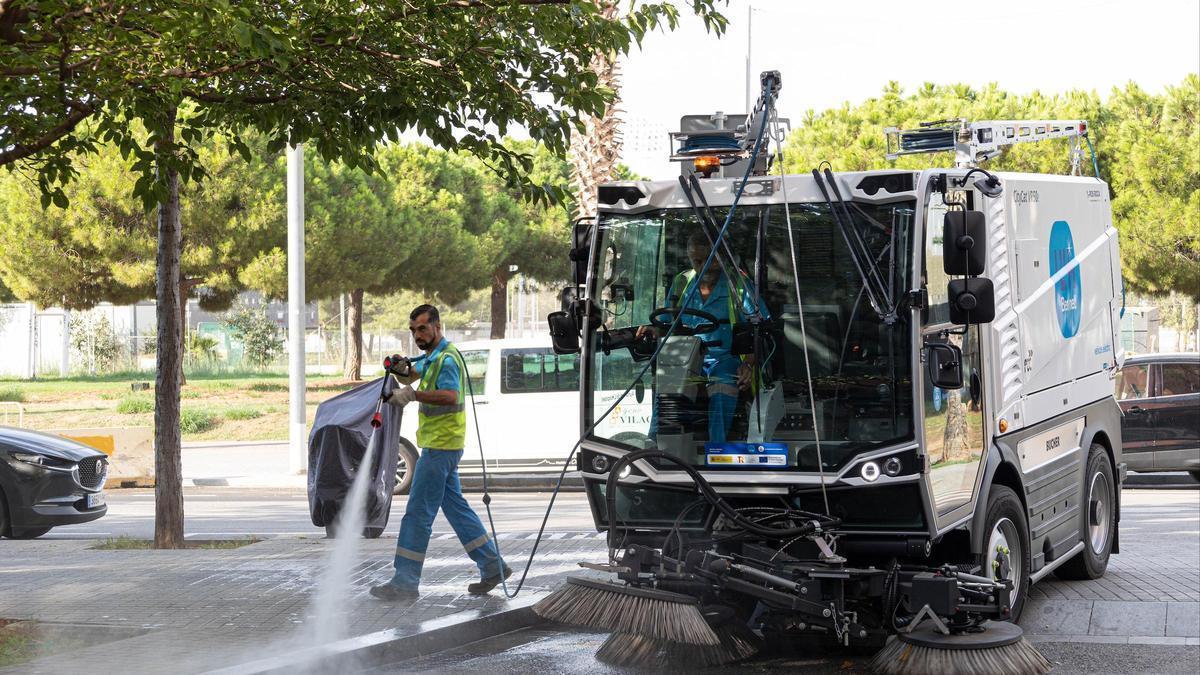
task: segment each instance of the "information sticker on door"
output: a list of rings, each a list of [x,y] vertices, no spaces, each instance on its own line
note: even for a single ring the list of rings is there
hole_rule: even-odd
[[[788,466],[788,446],[784,443],[762,442],[764,443],[709,443],[705,445],[707,466],[739,468],[779,468]]]

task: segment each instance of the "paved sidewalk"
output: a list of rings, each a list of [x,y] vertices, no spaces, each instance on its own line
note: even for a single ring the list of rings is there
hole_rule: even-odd
[[[146,630],[141,636],[101,645],[82,652],[52,656],[0,672],[43,673],[195,673],[288,652],[311,643],[314,589],[334,543],[326,539],[272,539],[233,550],[133,551],[96,551],[88,541],[4,541],[4,565],[0,567],[0,617],[78,624],[116,625]],[[391,628],[418,633],[423,623],[462,611],[502,608],[506,603],[498,589],[484,598],[467,595],[464,588],[479,575],[452,534],[435,533],[426,563],[422,597],[414,603],[384,603],[367,595],[368,587],[390,578],[394,538],[363,541],[353,573],[353,589],[341,627],[349,637]],[[579,572],[578,560],[604,561],[605,540],[593,532],[557,532],[544,539],[522,597],[552,590],[566,574]],[[501,534],[501,546],[517,580],[533,543],[533,533]]]

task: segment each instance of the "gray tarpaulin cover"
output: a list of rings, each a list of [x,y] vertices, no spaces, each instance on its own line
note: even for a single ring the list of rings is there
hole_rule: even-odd
[[[381,377],[318,404],[309,440],[308,473],[308,493],[311,517],[314,525],[322,527],[333,523],[361,462],[373,430],[370,423],[378,402],[383,382]],[[382,426],[378,431],[372,481],[368,490],[364,527],[383,529],[387,523],[395,480],[402,409],[386,404],[382,406]]]

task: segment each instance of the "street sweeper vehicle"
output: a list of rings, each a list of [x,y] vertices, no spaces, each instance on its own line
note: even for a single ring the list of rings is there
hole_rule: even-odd
[[[599,218],[577,223],[571,256],[577,286],[564,290],[564,309],[548,318],[556,350],[580,353],[582,438],[577,457],[596,527],[607,534],[611,557],[536,605],[542,617],[612,631],[598,657],[615,664],[719,664],[747,657],[762,647],[837,645],[879,651],[873,664],[879,672],[1043,672],[1048,666],[1015,626],[1032,584],[1051,573],[1074,579],[1100,578],[1118,545],[1119,496],[1125,469],[1121,457],[1120,417],[1111,382],[1123,359],[1118,330],[1123,292],[1108,186],[1096,176],[1081,176],[1086,120],[947,121],[887,132],[889,155],[955,152],[954,168],[833,172],[829,167],[785,167],[781,121],[774,110],[780,74],[768,71],[756,109],[747,116],[690,116],[671,142],[682,175],[670,180],[612,182],[599,187]],[[1066,138],[1065,175],[990,172],[981,167],[1008,145]],[[626,405],[649,403],[653,411],[643,429],[609,435],[602,420]]]

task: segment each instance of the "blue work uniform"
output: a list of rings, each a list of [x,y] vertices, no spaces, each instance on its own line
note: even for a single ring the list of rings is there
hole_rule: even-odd
[[[709,442],[724,443],[735,412],[738,394],[737,373],[742,362],[740,357],[732,353],[733,327],[740,315],[744,317],[752,313],[754,302],[745,284],[732,285],[722,271],[708,297],[704,299],[698,289],[694,290],[698,276],[693,269],[677,275],[668,290],[668,301],[671,307],[698,310],[714,316],[720,322],[713,331],[697,335],[705,344],[702,372],[708,399],[708,420]],[[686,314],[679,319],[682,324],[692,326],[705,323],[706,319]],[[652,430],[656,431],[656,424],[652,421]]]
[[[464,450],[460,448],[423,448],[415,467],[413,481],[399,532],[394,561],[395,573],[390,583],[401,589],[414,590],[418,588],[434,520],[440,507],[469,557],[476,563],[482,579],[499,576],[504,568],[497,546],[489,536],[478,516],[463,496],[457,468]],[[435,386],[420,389],[450,390],[458,392],[460,401],[466,402],[462,389],[461,370],[457,358],[444,358],[438,371]],[[438,361],[450,343],[444,338],[430,355],[412,365],[417,373],[423,377]]]

